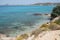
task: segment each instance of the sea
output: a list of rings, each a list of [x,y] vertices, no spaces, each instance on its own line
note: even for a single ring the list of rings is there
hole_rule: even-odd
[[[11,37],[15,36],[25,33],[29,32],[37,28],[41,25],[45,23],[51,21],[48,19],[49,17],[45,15],[37,15],[37,16],[33,14],[47,14],[45,13],[51,14],[52,11],[55,6],[10,6],[4,5],[6,6],[0,6],[0,32],[1,34],[5,34],[9,36],[13,36]]]

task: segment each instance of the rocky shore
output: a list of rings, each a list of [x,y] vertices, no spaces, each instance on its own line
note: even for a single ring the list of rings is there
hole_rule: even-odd
[[[44,14],[40,13],[36,13],[32,15],[37,16],[43,16],[41,15],[49,16],[50,18],[51,14],[46,13]]]
[[[40,27],[30,33],[22,34],[23,35],[18,35],[16,39],[19,40],[60,40],[59,36],[60,34],[60,25],[55,22],[57,20],[60,20],[60,17],[58,17],[54,19],[54,22],[53,20],[48,23],[44,24]],[[59,19],[57,19],[57,18],[58,18]],[[57,35],[56,36],[56,34],[57,34]]]
[[[35,30],[31,31],[33,32],[22,34],[23,35],[19,35],[16,37],[9,37],[3,34],[0,34],[0,40],[60,40],[60,25],[59,23],[58,25],[57,20],[60,20],[60,16],[53,19],[53,20],[48,23],[44,24]],[[60,21],[58,22],[60,23]]]

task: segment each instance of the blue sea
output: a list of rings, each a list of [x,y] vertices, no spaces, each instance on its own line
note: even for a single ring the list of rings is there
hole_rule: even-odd
[[[34,16],[33,14],[40,13],[38,14],[43,14],[48,13],[49,15],[52,11],[54,7],[55,6],[0,6],[0,33],[5,34],[11,36],[15,36],[26,32],[30,32],[32,30],[36,28],[38,28],[38,26],[44,23],[49,21],[48,17],[43,15],[41,16],[42,15],[38,16]]]

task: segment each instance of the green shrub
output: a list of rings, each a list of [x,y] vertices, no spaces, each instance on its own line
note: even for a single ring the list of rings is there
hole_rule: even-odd
[[[55,23],[60,25],[60,19],[58,20],[56,20]]]
[[[58,16],[60,16],[60,6],[56,6],[52,11],[51,16],[51,20]]]
[[[19,36],[15,39],[18,40],[22,40],[28,38],[28,34],[23,34]]]

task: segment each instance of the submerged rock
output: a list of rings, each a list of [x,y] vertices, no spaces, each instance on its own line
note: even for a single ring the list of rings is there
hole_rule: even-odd
[[[37,16],[43,15],[39,13],[36,13],[32,15]]]

